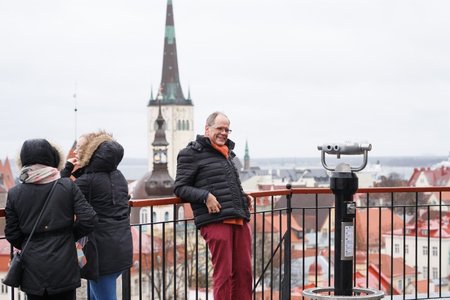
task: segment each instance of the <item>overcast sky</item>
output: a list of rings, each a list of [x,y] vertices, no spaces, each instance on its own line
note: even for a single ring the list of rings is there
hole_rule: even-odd
[[[251,158],[320,156],[317,146],[326,142],[369,142],[373,145],[372,156],[448,155],[450,148],[450,0],[397,1],[281,0],[173,0],[180,78],[185,96],[190,91],[194,104],[196,133],[203,133],[204,120],[211,111],[221,110],[230,116],[237,155],[243,157],[247,139]],[[147,106],[152,86],[155,96],[161,79],[166,0],[75,0],[13,1],[1,0],[0,5],[0,158],[15,157],[24,139],[42,137],[50,139],[67,151],[78,134],[102,128],[112,133],[123,144],[127,157],[147,157]],[[75,123],[75,89],[78,111]]]

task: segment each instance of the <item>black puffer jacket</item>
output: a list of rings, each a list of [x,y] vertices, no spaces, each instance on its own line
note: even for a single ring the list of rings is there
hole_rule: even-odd
[[[89,202],[97,213],[98,217],[98,223],[94,231],[98,249],[99,271],[100,276],[122,271],[132,266],[132,238],[130,225],[128,200],[129,199],[127,182],[122,173],[116,169],[123,157],[124,151],[122,146],[107,135],[95,137],[95,140],[88,142],[81,151],[84,156],[79,159],[89,163],[83,167],[82,172],[76,172],[79,176],[75,181]],[[68,162],[64,171],[62,174],[67,176],[74,167]]]
[[[75,241],[93,230],[96,219],[95,213],[77,186],[69,178],[63,178],[58,180],[57,184],[32,238],[23,256],[25,266],[21,288],[24,292],[37,295],[43,295],[45,290],[50,294],[54,294],[74,289],[80,286],[80,273],[75,245]],[[32,184],[26,183],[17,185],[8,192],[6,208],[6,218],[5,235],[7,239],[15,248],[22,249],[34,225],[54,182],[45,184]],[[74,214],[78,220],[74,223]]]
[[[241,218],[247,221],[250,221],[250,213],[248,207],[246,195],[242,189],[240,180],[234,164],[232,160],[235,156],[233,150],[234,144],[231,140],[227,140],[227,145],[229,149],[229,156],[227,160],[220,152],[213,148],[208,138],[198,134],[196,141],[191,142],[188,146],[179,152],[177,160],[177,173],[174,188],[174,193],[184,200],[190,202],[194,215],[197,228],[209,223],[218,222],[232,218]],[[216,214],[209,214],[205,202],[209,193],[212,193],[220,203],[222,207],[220,213]]]

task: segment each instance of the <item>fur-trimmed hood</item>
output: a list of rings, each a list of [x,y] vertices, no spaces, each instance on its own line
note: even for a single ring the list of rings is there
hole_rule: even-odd
[[[40,164],[57,168],[59,171],[63,168],[65,164],[65,158],[66,156],[60,146],[56,144],[45,139],[29,139],[24,142],[18,154],[17,153],[16,163],[19,169],[27,165]]]
[[[115,170],[123,157],[124,151],[123,147],[113,139],[112,135],[104,131],[100,131],[98,132],[89,134],[82,136],[83,141],[77,150],[78,156],[78,162],[81,167],[91,171],[110,171]]]

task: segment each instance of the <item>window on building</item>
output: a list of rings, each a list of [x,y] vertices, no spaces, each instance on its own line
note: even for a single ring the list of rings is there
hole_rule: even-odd
[[[437,267],[433,267],[432,270],[432,277],[433,279],[437,279],[439,278],[438,269]]]
[[[164,220],[167,221],[169,220],[169,212],[165,212],[164,216]]]
[[[423,278],[427,278],[428,276],[428,268],[427,267],[423,267]]]
[[[169,188],[172,186],[172,182],[167,180],[168,181],[164,181],[163,183],[164,187]]]
[[[182,206],[181,205],[178,209],[178,220],[182,220],[185,219],[184,212],[184,207]]]
[[[190,130],[190,126],[189,121],[186,121],[186,130]]]
[[[150,290],[149,278],[146,276],[142,276],[142,289],[143,293],[148,295]]]
[[[152,216],[153,218],[152,219],[152,223],[158,222],[157,221],[157,216],[156,212],[153,212]]]
[[[400,251],[400,245],[398,244],[394,244],[394,251],[395,253],[399,253]]]
[[[407,254],[409,253],[409,245],[405,245],[405,250],[404,248],[405,254]]]
[[[328,231],[325,227],[322,231],[322,238],[324,239],[328,237]]]
[[[433,248],[432,246],[432,255],[434,256],[438,256],[438,247],[434,246]]]
[[[141,208],[140,213],[140,223],[147,223],[149,222],[148,218],[149,220],[149,215],[148,208]]]
[[[1,285],[1,294],[7,294],[8,292],[8,287],[6,285],[2,284]]]
[[[404,281],[400,280],[398,282],[398,288],[400,291],[403,290],[403,282]]]
[[[428,246],[423,246],[423,255],[428,255]]]

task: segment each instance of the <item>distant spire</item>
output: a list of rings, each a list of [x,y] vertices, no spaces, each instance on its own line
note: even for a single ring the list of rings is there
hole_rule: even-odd
[[[162,73],[161,86],[160,84],[163,102],[182,103],[186,100],[183,94],[180,83],[178,66],[177,55],[174,20],[172,0],[168,0],[167,3],[165,28],[164,49]]]
[[[246,139],[245,151],[244,160],[244,170],[246,170],[250,169],[250,158],[249,154],[248,143]]]
[[[164,128],[165,122],[165,121],[162,115],[161,106],[161,101],[157,101],[159,102],[159,109],[158,116],[156,120],[157,126],[157,128],[155,132],[155,137],[152,146],[157,147],[166,147],[170,144],[167,141]]]

